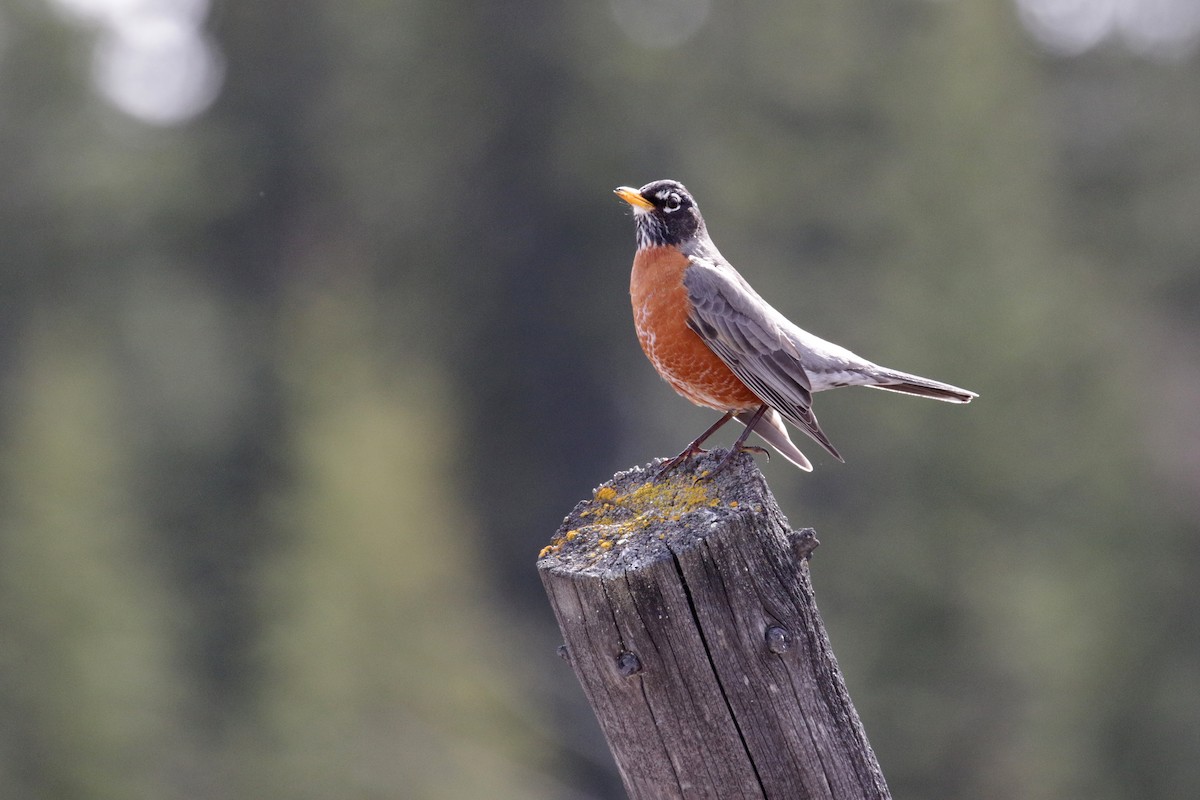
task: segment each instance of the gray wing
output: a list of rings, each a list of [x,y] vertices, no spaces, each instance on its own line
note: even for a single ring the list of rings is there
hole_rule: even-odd
[[[837,459],[844,460],[821,430],[811,409],[812,386],[795,345],[770,316],[775,313],[765,301],[729,267],[724,267],[694,257],[683,278],[691,303],[688,325],[754,393],[786,419],[799,427]]]

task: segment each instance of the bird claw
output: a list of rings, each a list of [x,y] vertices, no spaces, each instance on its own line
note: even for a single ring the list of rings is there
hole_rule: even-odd
[[[693,444],[686,448],[679,454],[663,462],[659,466],[655,476],[655,481],[662,480],[667,473],[678,467],[695,456],[705,454],[707,451]]]
[[[771,456],[768,450],[759,446],[742,444],[729,450],[727,454],[721,458],[713,469],[697,476],[693,482],[697,483],[710,480],[716,475],[729,467],[737,456],[743,453],[763,454],[769,462]],[[655,475],[655,481],[660,481],[671,471],[680,466],[695,456],[701,455],[710,452],[693,444],[677,455],[663,462],[659,465]]]

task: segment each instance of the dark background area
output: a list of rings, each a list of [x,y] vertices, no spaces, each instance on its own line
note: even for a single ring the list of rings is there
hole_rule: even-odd
[[[813,581],[846,681],[896,797],[1177,798],[1200,795],[1200,424],[1200,14],[1189,0],[784,3],[763,7],[690,0],[502,3],[412,2],[12,0],[0,8],[0,794],[7,798],[621,798],[620,783],[559,643],[533,562],[567,510],[616,470],[675,453],[715,418],[673,395],[638,351],[627,302],[634,227],[611,187],[671,177],[692,189],[723,252],[764,295],[801,326],[882,363],[978,390],[982,398],[965,409],[858,389],[817,396],[817,413],[847,465],[800,441],[818,468],[804,475],[779,459],[761,464],[792,526],[818,529]]]

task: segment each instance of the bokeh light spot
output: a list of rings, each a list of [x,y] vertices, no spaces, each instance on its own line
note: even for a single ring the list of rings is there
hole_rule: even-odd
[[[94,79],[100,92],[121,110],[146,122],[163,125],[175,124],[194,117],[210,105],[218,93],[222,71],[215,50],[199,32],[172,22],[160,21],[134,28],[118,28],[101,37],[95,52]]]
[[[1110,39],[1116,39],[1133,51],[1146,57],[1160,59],[1183,58],[1193,53],[1200,39],[1200,3],[1195,0],[1016,0],[1020,19],[1028,31],[1049,51],[1063,55],[1078,55]]]
[[[609,0],[615,19],[622,30],[634,43],[651,48],[669,48],[677,46],[691,38],[700,28],[708,17],[711,10],[711,0]]]
[[[147,123],[171,126],[184,122],[203,112],[218,95],[224,74],[224,65],[218,49],[202,28],[209,9],[209,0],[54,0],[58,7],[72,17],[97,28],[92,78],[98,92],[116,108]]]

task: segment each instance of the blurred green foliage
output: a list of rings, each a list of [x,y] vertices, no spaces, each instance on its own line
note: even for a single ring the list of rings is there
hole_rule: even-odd
[[[0,10],[0,388],[0,796],[19,798],[619,798],[620,784],[570,671],[553,653],[558,639],[532,563],[565,511],[616,469],[673,453],[712,421],[661,384],[635,345],[626,292],[633,228],[609,188],[673,176],[695,192],[720,248],[775,305],[803,326],[881,362],[979,390],[981,399],[965,409],[857,390],[818,397],[817,413],[849,464],[818,459],[812,476],[775,462],[763,466],[792,524],[818,528],[815,582],[840,664],[896,797],[1179,798],[1200,793],[1200,597],[1200,503],[1200,224],[1200,58],[1146,61],[1110,45],[1070,59],[1040,54],[1007,3],[803,3],[761,8],[671,4],[493,4],[288,0],[215,4],[206,26],[225,69],[216,101],[196,118],[161,128],[122,114],[93,89],[90,55],[106,34],[51,3],[23,0]]]

